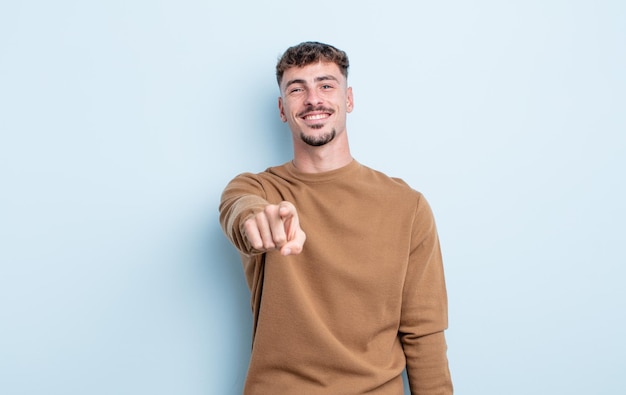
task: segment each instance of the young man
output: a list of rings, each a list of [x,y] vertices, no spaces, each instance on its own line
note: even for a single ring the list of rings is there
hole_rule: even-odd
[[[347,86],[348,59],[345,53],[329,45],[315,42],[305,42],[288,49],[277,64],[277,78],[280,90],[278,102],[280,117],[291,129],[294,153],[292,161],[257,174],[241,174],[231,181],[223,192],[220,208],[220,221],[225,233],[241,254],[251,299],[254,320],[252,353],[244,391],[246,395],[284,395],[403,394],[402,372],[406,367],[412,394],[452,394],[452,387],[446,354],[447,300],[439,242],[431,210],[423,196],[398,179],[388,177],[357,162],[350,154],[345,120],[354,107],[352,88]]]

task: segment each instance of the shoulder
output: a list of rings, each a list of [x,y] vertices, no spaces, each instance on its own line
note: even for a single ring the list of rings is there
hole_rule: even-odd
[[[365,165],[361,165],[361,174],[364,180],[374,186],[389,193],[394,193],[402,195],[403,197],[419,199],[423,196],[421,193],[412,187],[403,179],[398,177],[390,176],[378,170],[373,169]]]
[[[255,173],[256,172],[244,172],[237,175],[230,181],[230,183],[234,182],[255,183],[261,184],[265,182],[270,182],[276,179],[284,178],[286,164],[270,167],[269,167],[263,171]]]
[[[275,188],[276,185],[284,182],[284,178],[282,175],[284,172],[284,165],[271,167],[259,173],[247,172],[240,173],[230,180],[225,189],[223,194],[254,194],[264,196],[269,188],[270,189]]]
[[[404,179],[398,177],[390,176],[381,171],[373,169],[365,165],[361,165],[363,173],[367,182],[377,186],[378,189],[391,199],[395,197],[412,205],[415,211],[417,216],[424,216],[428,217],[432,216],[432,209],[427,199],[421,191],[408,184]]]

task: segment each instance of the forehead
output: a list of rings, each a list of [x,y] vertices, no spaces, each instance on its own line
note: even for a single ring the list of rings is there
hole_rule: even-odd
[[[345,82],[345,78],[341,72],[339,66],[332,62],[323,62],[319,62],[300,67],[293,67],[285,70],[281,85],[284,87],[295,81],[302,83],[312,83],[322,77],[332,77],[341,83]]]

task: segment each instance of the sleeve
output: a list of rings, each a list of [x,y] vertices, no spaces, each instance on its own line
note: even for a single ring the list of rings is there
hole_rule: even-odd
[[[452,383],[447,360],[447,348],[444,332],[448,324],[447,297],[441,252],[435,223],[431,209],[424,197],[419,194],[413,224],[410,255],[403,291],[402,311],[399,332],[407,363],[407,374],[412,395],[449,395],[453,393]]]
[[[265,198],[265,193],[261,183],[256,175],[249,173],[243,173],[231,180],[222,193],[219,209],[220,215],[220,224],[226,236],[242,255],[247,256],[253,255],[259,253],[253,250],[244,235],[243,226],[246,220],[264,209],[268,203]]]

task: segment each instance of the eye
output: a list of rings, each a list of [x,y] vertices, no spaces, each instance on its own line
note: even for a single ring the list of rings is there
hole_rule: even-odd
[[[327,85],[322,85],[322,89],[332,89],[333,87],[332,85],[326,84]]]

